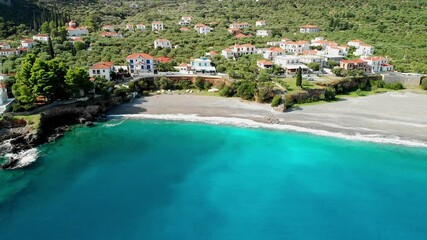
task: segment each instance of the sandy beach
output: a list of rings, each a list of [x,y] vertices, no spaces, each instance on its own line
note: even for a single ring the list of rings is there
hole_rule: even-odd
[[[289,112],[284,113],[275,111],[267,104],[244,101],[238,98],[229,98],[206,96],[171,94],[152,96],[134,100],[130,103],[124,104],[113,109],[107,114],[112,115],[133,115],[137,114],[149,116],[172,115],[196,115],[200,117],[216,117],[246,119],[252,120],[264,124],[293,126],[297,129],[305,129],[309,132],[321,131],[336,134],[342,136],[363,136],[367,138],[386,139],[391,143],[405,142],[417,142],[427,147],[427,109],[425,105],[427,101],[427,94],[419,94],[407,91],[402,92],[391,92],[363,97],[353,98],[349,97],[341,101],[329,103],[305,106]]]

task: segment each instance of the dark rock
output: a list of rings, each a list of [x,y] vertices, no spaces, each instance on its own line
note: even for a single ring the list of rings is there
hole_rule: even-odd
[[[16,159],[12,158],[10,159],[5,163],[0,166],[2,168],[0,169],[9,170],[7,169],[12,169],[19,163],[19,159]]]
[[[88,122],[85,122],[85,126],[91,127],[94,126],[94,123],[90,121],[86,121]]]

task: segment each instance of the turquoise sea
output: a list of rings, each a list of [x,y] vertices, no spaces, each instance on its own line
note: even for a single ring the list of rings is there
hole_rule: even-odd
[[[58,142],[40,147],[41,157],[29,168],[13,171],[0,171],[0,239],[177,239],[181,240],[204,239],[300,239],[400,239],[427,239],[427,149],[349,141],[298,133],[205,124],[147,120],[113,120],[93,128],[77,127]]]

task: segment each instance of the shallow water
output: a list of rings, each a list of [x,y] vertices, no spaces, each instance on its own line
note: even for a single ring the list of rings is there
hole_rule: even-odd
[[[28,169],[0,173],[0,239],[424,239],[427,234],[427,149],[349,141],[305,134],[204,124],[146,120],[114,120],[93,128],[78,127],[57,142],[40,147],[41,158]]]

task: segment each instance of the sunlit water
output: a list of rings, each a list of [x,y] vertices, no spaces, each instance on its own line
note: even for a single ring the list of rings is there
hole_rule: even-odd
[[[41,157],[29,168],[23,170],[0,172],[0,239],[222,239],[427,239],[427,149],[357,142],[304,134],[216,125],[146,120],[114,120],[92,128],[78,127],[59,141],[40,148]]]

